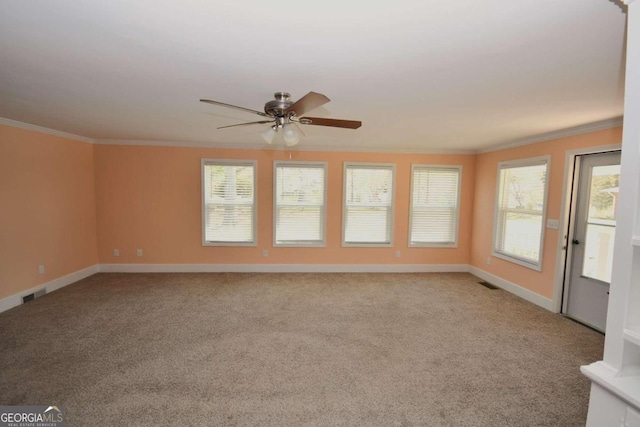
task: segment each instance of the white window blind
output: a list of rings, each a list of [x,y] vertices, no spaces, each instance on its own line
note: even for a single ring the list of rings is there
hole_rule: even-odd
[[[460,171],[460,167],[452,167],[417,165],[412,165],[412,183],[410,221],[410,246],[451,246],[457,244],[457,233]]]
[[[240,161],[203,159],[202,164],[203,192],[203,245],[255,245],[255,185],[256,165],[255,161]]]
[[[392,237],[394,186],[395,164],[375,164],[345,163],[344,174],[343,240],[344,245],[366,246],[373,245],[391,246],[392,242]]]
[[[325,242],[325,187],[326,163],[305,163],[275,162],[274,175],[274,246],[323,246]]]
[[[546,198],[548,158],[499,163],[498,171],[496,219],[494,231],[494,255],[505,257],[520,264],[536,268],[540,266],[544,228],[544,217]]]

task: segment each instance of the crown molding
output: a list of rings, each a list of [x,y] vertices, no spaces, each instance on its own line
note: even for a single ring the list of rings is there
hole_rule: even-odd
[[[402,148],[374,147],[353,147],[312,145],[306,144],[302,141],[299,145],[291,148],[278,144],[269,145],[265,144],[244,144],[205,142],[162,140],[139,140],[117,139],[99,139],[94,142],[99,145],[154,146],[200,148],[250,150],[299,151],[332,152],[357,152],[380,153],[430,154],[466,155],[475,154],[476,150],[449,150]]]
[[[0,117],[0,124],[46,134],[59,137],[80,141],[91,144],[95,144],[96,140],[84,136],[73,134],[44,127],[22,122]]]
[[[594,122],[537,135],[520,139],[475,150],[479,154],[508,149],[561,138],[619,127],[623,126],[623,116],[610,119]]]
[[[623,118],[619,117],[572,127],[483,148],[477,149],[459,149],[455,150],[375,147],[355,147],[311,145],[305,145],[303,141],[299,146],[291,148],[282,145],[250,144],[240,144],[229,143],[159,140],[100,139],[95,139],[0,117],[0,124],[60,137],[84,142],[89,144],[106,145],[153,146],[200,148],[249,150],[309,151],[324,152],[345,152],[423,154],[456,155],[471,155],[503,150],[565,137],[623,126]]]

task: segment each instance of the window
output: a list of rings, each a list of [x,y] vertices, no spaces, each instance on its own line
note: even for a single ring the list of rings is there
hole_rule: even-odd
[[[256,180],[256,161],[219,160],[215,159],[202,159],[203,219],[203,246],[230,246],[237,245],[256,246],[256,196],[255,192]]]
[[[459,194],[461,167],[455,166],[412,165],[411,197],[410,214],[410,229],[409,246],[436,246],[455,247],[457,243],[458,211],[459,207]]]
[[[344,169],[343,238],[343,246],[392,246],[393,216],[394,186],[395,164],[379,164],[351,163],[345,162]]]
[[[274,167],[274,246],[324,246],[325,238],[326,162],[275,162]]]
[[[549,157],[515,161],[498,163],[497,199],[494,232],[494,242],[493,255],[541,271],[541,259],[544,231],[544,221],[546,205],[546,196],[548,183],[547,176]]]

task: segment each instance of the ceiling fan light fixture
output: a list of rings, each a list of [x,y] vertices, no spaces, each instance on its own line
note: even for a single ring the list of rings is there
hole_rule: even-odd
[[[277,131],[275,125],[270,127],[265,131],[261,133],[262,138],[269,144],[273,144],[272,143]]]
[[[283,140],[285,144],[290,147],[295,145],[299,143],[301,136],[300,134],[291,123],[287,123],[283,125]]]
[[[305,135],[297,124],[353,129],[359,128],[363,124],[359,121],[324,118],[302,117],[307,112],[315,109],[327,103],[331,100],[323,94],[311,92],[294,102],[290,100],[290,94],[285,92],[276,92],[273,100],[267,102],[264,107],[264,112],[208,99],[200,99],[200,101],[206,103],[256,114],[266,119],[264,120],[233,124],[216,128],[221,129],[260,124],[273,123],[270,128],[260,134],[268,144],[272,144],[276,134],[281,127],[283,131],[283,142],[289,147],[296,146]]]

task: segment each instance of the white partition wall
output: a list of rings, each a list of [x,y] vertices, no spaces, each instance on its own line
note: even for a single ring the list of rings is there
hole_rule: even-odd
[[[587,427],[615,426],[628,427],[640,427],[640,199],[639,195],[640,183],[640,0],[623,0],[627,7],[627,49],[624,120],[620,188],[613,270],[609,301],[604,354],[603,360],[581,368],[582,372],[591,379],[592,384]]]

